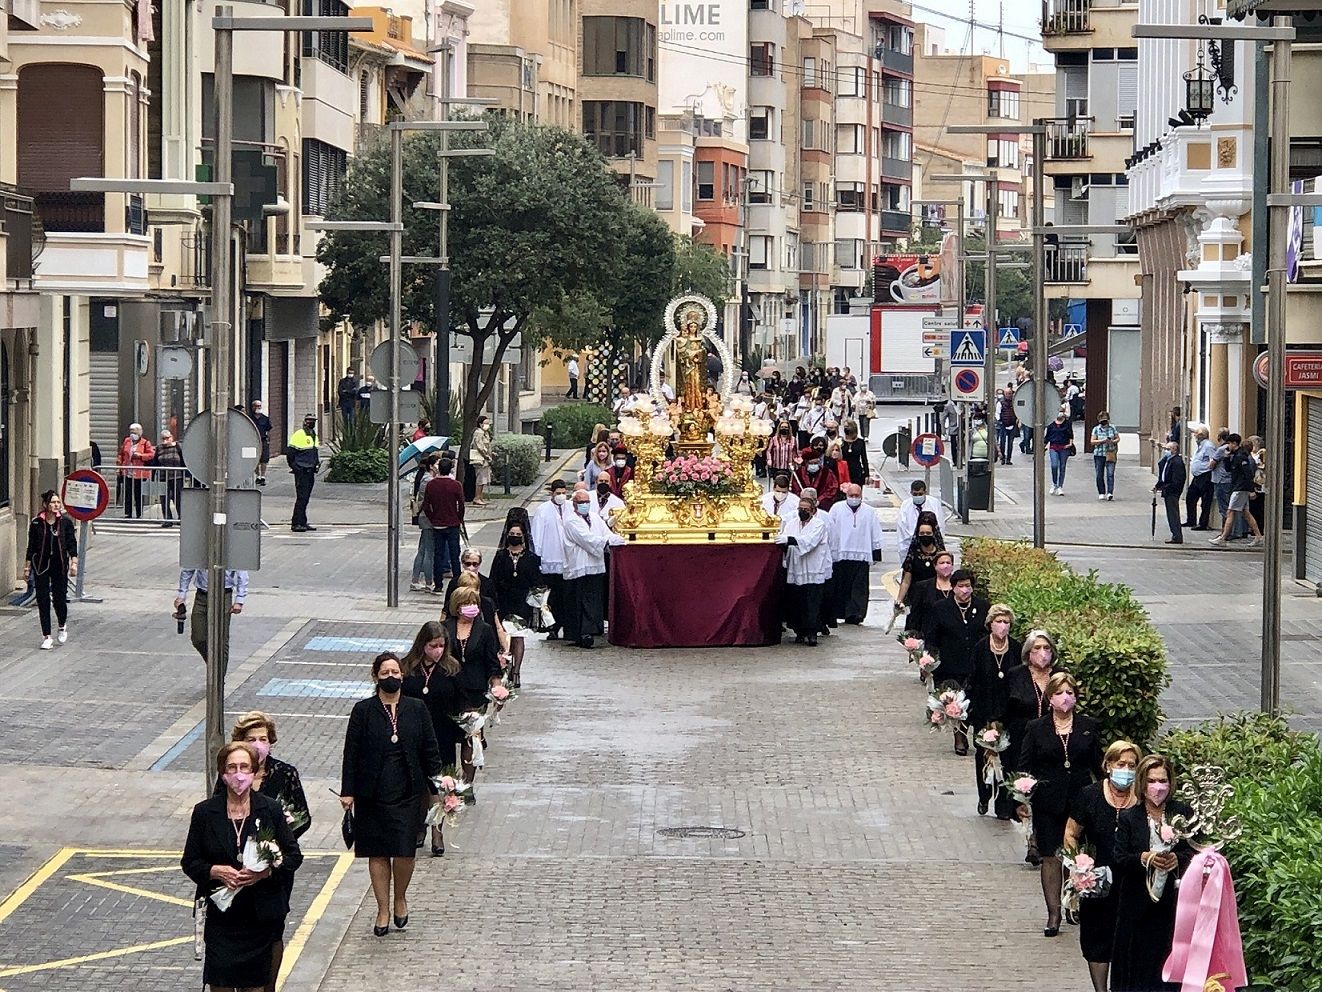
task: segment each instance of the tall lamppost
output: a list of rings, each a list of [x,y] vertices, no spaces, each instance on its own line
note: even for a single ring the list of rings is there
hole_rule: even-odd
[[[1271,163],[1269,178],[1254,173],[1255,193],[1260,193],[1265,181],[1269,192],[1266,198],[1270,221],[1267,305],[1268,386],[1264,435],[1268,453],[1265,487],[1267,492],[1264,546],[1260,707],[1266,713],[1280,712],[1280,634],[1281,570],[1283,553],[1284,443],[1284,366],[1286,350],[1286,242],[1288,237],[1290,208],[1297,205],[1322,206],[1322,194],[1291,194],[1289,176],[1289,91],[1292,49],[1295,33],[1289,16],[1275,16],[1271,27],[1255,27],[1203,24],[1136,24],[1131,31],[1134,38],[1268,42],[1272,44],[1270,118],[1266,105],[1254,103],[1254,131],[1270,133]]]

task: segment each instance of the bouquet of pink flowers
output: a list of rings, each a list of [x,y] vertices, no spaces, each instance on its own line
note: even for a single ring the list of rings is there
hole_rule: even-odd
[[[923,639],[907,634],[897,634],[896,639],[902,646],[906,650],[910,663],[917,663],[925,652],[925,645]]]
[[[742,489],[742,483],[729,462],[712,456],[689,455],[679,457],[663,462],[654,475],[653,490],[677,496],[705,495],[712,496],[732,494]]]
[[[915,660],[918,666],[920,679],[927,687],[930,694],[934,692],[934,674],[940,665],[939,657],[933,654],[923,650]]]
[[[1038,779],[1024,772],[1012,772],[1007,775],[1003,787],[1017,802],[1026,806],[1031,806],[1032,795],[1038,784]]]
[[[1181,840],[1185,839],[1185,834],[1176,826],[1166,820],[1164,816],[1160,824],[1150,823],[1150,849],[1154,854],[1171,852]],[[1160,901],[1169,878],[1170,872],[1158,869],[1149,865],[1147,872],[1147,888],[1149,896],[1154,903]]]
[[[1000,756],[1010,745],[1010,736],[999,721],[994,721],[977,733],[974,739],[976,746],[988,752],[983,771],[983,781],[995,790],[1004,780],[1005,774]]]
[[[960,730],[967,721],[969,705],[969,701],[963,690],[947,683],[940,689],[939,693],[929,695],[927,703],[928,723],[934,731],[953,725],[953,729]]]
[[[466,808],[464,795],[471,787],[469,783],[465,782],[455,768],[448,768],[444,774],[431,780],[438,790],[438,800],[429,808],[425,821],[426,826],[454,825],[460,813]]]
[[[1103,898],[1109,893],[1112,883],[1111,867],[1097,866],[1091,848],[1086,847],[1080,851],[1063,847],[1059,853],[1065,873],[1064,892],[1064,907],[1077,913],[1079,900],[1083,898]]]

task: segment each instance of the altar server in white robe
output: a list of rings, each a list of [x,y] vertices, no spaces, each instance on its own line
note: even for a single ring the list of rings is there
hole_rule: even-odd
[[[547,604],[554,619],[554,625],[548,633],[548,640],[558,639],[564,610],[563,574],[565,558],[564,521],[572,512],[565,482],[561,479],[555,479],[550,484],[551,498],[536,509],[531,520],[533,545],[541,560],[541,570],[547,581],[549,595]]]
[[[573,498],[574,514],[564,523],[565,551],[564,576],[564,597],[565,611],[562,620],[565,639],[576,643],[582,648],[592,648],[595,636],[603,633],[608,595],[605,554],[608,547],[626,544],[625,540],[611,531],[593,507],[592,497],[586,491],[576,491]]]
[[[787,612],[789,625],[796,633],[795,643],[816,646],[821,624],[823,595],[832,570],[828,523],[825,514],[817,513],[815,494],[808,490],[800,495],[796,517],[784,521],[777,542],[786,546],[785,565],[787,572]]]
[[[783,521],[797,518],[798,501],[790,494],[790,479],[788,475],[782,473],[775,476],[772,490],[761,497],[762,508],[766,513]]]
[[[613,513],[626,507],[625,501],[613,493],[609,481],[603,477],[598,480],[596,488],[596,495],[592,500],[593,510],[610,529],[614,530]]]
[[[883,543],[881,523],[875,511],[863,504],[861,485],[847,484],[844,488],[846,500],[836,504],[829,512],[833,566],[831,616],[851,624],[861,624],[867,614],[869,595],[869,566],[881,560]]]

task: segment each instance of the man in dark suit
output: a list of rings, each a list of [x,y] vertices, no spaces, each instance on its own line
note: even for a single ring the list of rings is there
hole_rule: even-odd
[[[1164,543],[1171,544],[1183,544],[1182,531],[1181,500],[1187,477],[1187,470],[1177,442],[1167,442],[1165,446],[1167,453],[1158,463],[1157,483],[1152,492],[1162,496],[1165,505],[1167,520],[1172,536]]]

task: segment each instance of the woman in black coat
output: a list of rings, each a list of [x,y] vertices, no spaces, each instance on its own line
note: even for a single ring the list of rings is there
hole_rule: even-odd
[[[971,571],[960,569],[951,574],[952,598],[938,602],[927,614],[924,638],[926,647],[940,661],[934,679],[937,686],[948,685],[965,690],[974,670],[974,649],[982,637],[985,619],[989,612],[989,603],[984,599],[974,596],[974,577]],[[954,750],[957,755],[967,756],[969,745],[967,732],[962,729],[953,732]]]
[[[1031,801],[1036,848],[1041,857],[1041,883],[1048,914],[1044,935],[1050,937],[1058,936],[1061,915],[1062,864],[1058,852],[1063,844],[1068,814],[1079,793],[1101,773],[1102,753],[1099,721],[1073,711],[1077,696],[1077,682],[1068,672],[1059,672],[1051,676],[1045,691],[1052,713],[1027,724],[1018,758],[1022,769],[1039,780]]]
[[[258,760],[256,750],[245,742],[229,742],[217,754],[217,770],[226,785],[224,792],[195,805],[180,865],[187,876],[196,883],[196,898],[205,902],[203,981],[215,992],[228,989],[251,990],[273,987],[278,969],[293,873],[300,867],[304,856],[277,800],[250,790]],[[280,850],[281,864],[254,872],[242,867],[241,852],[249,839],[272,839]],[[208,898],[222,887],[237,892],[231,905],[224,912]]]
[[[915,533],[901,568],[902,576],[896,598],[897,604],[908,606],[910,611],[906,623],[906,631],[918,637],[922,637],[926,619],[925,610],[930,599],[924,590],[916,600],[912,593],[919,584],[937,577],[937,561],[944,549],[936,515],[924,510],[917,518]],[[953,573],[953,555],[950,555],[950,568]]]
[[[72,519],[64,514],[61,499],[53,489],[41,494],[43,509],[30,522],[25,560],[24,578],[33,580],[43,638],[41,649],[52,649],[51,605],[53,601],[59,628],[59,643],[67,641],[67,578],[76,577],[78,566],[78,542]]]
[[[506,627],[509,639],[511,661],[510,680],[517,689],[521,684],[521,668],[525,651],[525,632],[532,627],[533,611],[527,600],[533,589],[547,586],[547,581],[541,572],[541,562],[531,545],[531,531],[523,522],[507,520],[500,547],[493,559],[491,567],[491,580],[495,587],[497,610]]]
[[[342,766],[341,805],[353,813],[355,855],[369,859],[369,870],[377,911],[374,934],[379,937],[387,935],[391,916],[390,890],[394,882],[393,916],[396,928],[402,930],[408,925],[407,891],[414,870],[418,805],[431,788],[430,779],[442,775],[442,762],[430,716],[422,702],[402,695],[403,677],[399,659],[393,652],[385,652],[376,657],[371,668],[377,692],[354,705],[348,724]]]
[[[969,701],[969,724],[975,735],[991,723],[999,722],[1008,735],[1007,713],[1009,694],[1007,679],[1022,666],[1022,644],[1009,636],[1014,620],[1014,613],[1006,604],[993,604],[988,609],[984,626],[989,634],[979,640],[972,652],[973,670],[966,684]],[[1015,802],[1001,789],[995,790],[983,780],[989,752],[975,745],[975,777],[978,794],[977,814],[985,816],[994,799],[995,814],[999,820],[1013,819]],[[1009,747],[1001,755],[1003,769],[1008,772],[1015,768],[1006,759],[1011,753]],[[1010,747],[1016,743],[1011,735]]]
[[[1122,815],[1136,804],[1137,797],[1134,785],[1141,754],[1137,746],[1125,740],[1117,740],[1107,748],[1103,761],[1104,779],[1083,789],[1076,798],[1067,824],[1065,847],[1078,852],[1085,844],[1092,845],[1095,866],[1113,868],[1113,886],[1104,897],[1080,898],[1079,905],[1080,948],[1088,966],[1095,992],[1108,992],[1110,964],[1113,955],[1119,887],[1115,879],[1115,846]]]
[[[1176,882],[1187,868],[1193,852],[1186,841],[1159,843],[1158,835],[1174,815],[1190,816],[1191,808],[1170,796],[1175,784],[1171,762],[1163,755],[1152,754],[1139,762],[1135,784],[1139,800],[1133,807],[1121,813],[1115,841],[1114,857],[1115,883],[1119,886],[1115,937],[1110,978],[1112,992],[1153,992],[1180,989],[1179,983],[1162,982],[1162,969],[1172,945],[1177,899]],[[1168,872],[1163,886],[1153,899],[1156,872]]]
[[[458,707],[454,714],[471,711],[486,712],[488,692],[501,699],[507,694],[502,684],[498,637],[495,629],[480,618],[479,593],[471,588],[458,588],[451,599],[454,615],[445,621],[449,643],[460,667],[455,676],[454,705]],[[475,762],[473,739],[464,738],[461,749],[461,767],[466,781],[473,783],[478,766]],[[470,789],[467,796],[475,800],[475,792]]]

